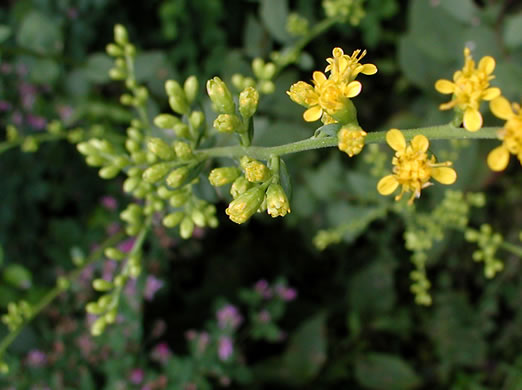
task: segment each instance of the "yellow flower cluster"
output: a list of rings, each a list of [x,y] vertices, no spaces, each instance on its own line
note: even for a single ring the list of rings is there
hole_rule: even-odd
[[[469,48],[464,49],[465,62],[464,67],[454,73],[453,82],[445,79],[438,80],[435,84],[435,89],[442,94],[453,94],[452,100],[439,106],[441,110],[446,110],[454,108],[459,112],[463,114],[463,124],[465,129],[473,132],[478,130],[482,127],[483,119],[479,109],[482,100],[489,101],[500,96],[501,92],[499,88],[491,87],[489,83],[494,77],[492,74],[495,68],[495,59],[489,56],[485,56],[480,60],[477,69],[475,63],[471,56]]]
[[[356,122],[356,111],[350,99],[356,96],[361,92],[362,86],[360,82],[354,80],[359,73],[370,75],[377,73],[377,67],[372,64],[360,64],[359,61],[366,55],[366,51],[357,50],[350,56],[346,55],[341,48],[333,48],[333,57],[327,59],[328,65],[324,72],[314,71],[312,85],[302,81],[293,84],[287,93],[293,101],[307,108],[303,115],[304,120],[310,122],[320,120],[326,124],[338,122],[347,123]],[[324,74],[330,72],[329,78]]]
[[[510,154],[516,155],[522,166],[522,111],[520,105],[515,103],[511,105],[506,98],[500,96],[490,102],[490,108],[493,114],[499,118],[506,120],[504,127],[498,134],[499,139],[502,140],[502,144],[490,152],[487,158],[488,166],[494,171],[502,171],[507,167],[509,160]]]
[[[427,151],[429,147],[429,140],[423,135],[416,135],[408,145],[404,136],[400,130],[392,129],[386,133],[386,140],[389,146],[396,152],[392,162],[394,166],[393,170],[393,174],[385,176],[378,182],[377,187],[378,192],[383,195],[388,195],[394,192],[400,184],[402,187],[400,194],[395,197],[395,200],[400,200],[405,192],[413,192],[408,204],[412,204],[415,198],[420,197],[421,190],[433,184],[429,181],[431,177],[443,184],[453,184],[457,176],[455,170],[448,167],[452,164],[451,162],[437,163],[434,156],[428,157]]]

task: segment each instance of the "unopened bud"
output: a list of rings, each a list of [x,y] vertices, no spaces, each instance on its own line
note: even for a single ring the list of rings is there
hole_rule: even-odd
[[[174,143],[174,147],[175,153],[178,157],[179,159],[184,160],[188,160],[194,157],[193,156],[193,155],[191,147],[185,142],[179,141],[175,141]]]
[[[205,116],[203,112],[199,111],[194,111],[190,114],[189,121],[194,130],[198,131],[202,126],[205,122]]]
[[[162,221],[163,225],[168,228],[172,228],[176,226],[181,222],[184,217],[184,213],[180,211],[172,213],[171,213],[165,216]]]
[[[180,122],[174,126],[174,131],[177,137],[182,138],[190,138],[190,131],[188,125]]]
[[[224,82],[218,77],[214,77],[213,79],[208,80],[206,87],[207,87],[207,92],[216,109],[219,113],[232,114],[235,109],[235,105],[231,94],[228,88]]]
[[[290,212],[290,207],[288,199],[285,192],[280,184],[272,183],[268,188],[266,193],[267,207],[268,214],[269,214],[273,217],[284,216]]]
[[[248,87],[241,92],[239,98],[239,110],[241,114],[244,119],[248,119],[253,116],[257,109],[259,101],[259,94],[257,90],[252,87]]]
[[[168,173],[171,168],[171,163],[159,163],[154,165],[152,165],[143,172],[142,179],[149,183],[154,183],[158,181],[164,177]]]
[[[194,224],[191,218],[187,217],[184,217],[180,225],[180,235],[183,239],[187,239],[191,237],[194,229]]]
[[[233,114],[220,114],[216,119],[213,124],[213,125],[219,132],[228,133],[241,130],[242,124],[240,119],[237,115]]]
[[[232,182],[238,178],[241,172],[238,168],[234,167],[219,167],[221,168],[216,168],[211,171],[209,175],[209,180],[211,185],[216,186],[220,186],[225,185]]]
[[[154,124],[158,127],[162,129],[170,129],[174,128],[174,126],[180,123],[181,123],[179,119],[179,118],[169,114],[160,114],[154,118]]]
[[[230,192],[233,198],[236,198],[245,192],[252,187],[252,184],[243,176],[239,176],[233,183],[231,187]]]
[[[193,103],[198,93],[198,91],[199,85],[197,77],[192,75],[185,80],[184,86],[184,90],[186,98],[189,104]]]
[[[115,44],[111,43],[106,46],[106,51],[108,55],[115,57],[122,56],[123,54],[123,52],[119,46]]]
[[[201,227],[205,227],[206,225],[205,215],[204,215],[202,211],[198,209],[194,209],[191,216],[192,220],[196,226]]]
[[[123,46],[124,45],[128,43],[128,35],[126,29],[123,25],[117,23],[114,27],[114,36],[115,42]]]
[[[110,282],[106,280],[102,279],[96,279],[92,282],[93,288],[97,291],[108,291],[112,289],[113,288],[113,284]]]
[[[99,170],[99,176],[104,179],[111,179],[117,176],[120,171],[120,168],[116,166],[110,165],[112,166],[106,166]]]
[[[233,222],[240,224],[245,222],[257,211],[264,199],[265,191],[263,186],[257,186],[240,195],[230,203],[226,211],[226,213]]]
[[[116,248],[112,247],[110,247],[105,249],[104,253],[107,258],[118,261],[122,260],[126,257],[124,253],[120,250]]]
[[[148,140],[147,145],[148,150],[160,158],[164,160],[170,160],[175,159],[176,155],[172,147],[169,146],[166,142],[159,138],[153,137]]]
[[[186,179],[187,178],[190,171],[188,167],[179,167],[171,172],[167,177],[166,181],[169,186],[175,188],[180,187]]]
[[[94,336],[98,336],[102,334],[105,329],[106,325],[107,325],[106,321],[104,317],[100,317],[94,322],[91,328],[91,334]]]
[[[271,175],[270,171],[266,165],[256,160],[250,158],[244,155],[240,160],[240,164],[244,171],[246,179],[251,182],[262,182],[267,180]]]

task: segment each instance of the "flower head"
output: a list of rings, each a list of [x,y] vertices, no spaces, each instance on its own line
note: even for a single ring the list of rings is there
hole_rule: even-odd
[[[338,148],[346,153],[351,157],[360,153],[364,147],[364,143],[367,133],[358,126],[347,125],[341,128],[338,134]]]
[[[420,197],[421,190],[431,185],[430,179],[431,177],[443,184],[453,184],[457,176],[455,170],[449,167],[452,162],[437,163],[434,156],[428,157],[427,151],[429,147],[429,140],[423,135],[418,135],[413,138],[410,144],[407,144],[404,135],[398,129],[390,129],[386,135],[386,140],[389,146],[396,152],[391,163],[394,165],[393,174],[385,176],[378,182],[377,187],[378,192],[383,195],[388,195],[395,191],[400,184],[402,187],[400,194],[394,198],[399,201],[405,192],[413,192],[408,204],[413,204],[414,199]]]
[[[522,111],[520,105],[516,103],[510,104],[506,98],[500,96],[490,102],[490,108],[494,115],[507,121],[504,126],[498,133],[499,138],[503,143],[489,153],[487,159],[488,166],[495,171],[502,171],[507,167],[509,160],[509,155],[512,154],[516,156],[522,165]]]
[[[219,359],[223,361],[227,361],[233,354],[234,351],[233,342],[231,338],[227,336],[221,336],[218,341],[218,353]]]
[[[373,64],[360,64],[359,61],[367,54],[366,50],[362,51],[359,49],[354,51],[351,56],[347,56],[342,49],[337,47],[333,49],[332,53],[333,57],[326,60],[329,65],[326,67],[325,72],[330,71],[330,77],[336,81],[345,82],[349,82],[355,80],[359,73],[367,75],[374,75],[377,71],[377,67]]]
[[[243,318],[239,312],[236,306],[229,304],[227,304],[217,311],[216,316],[218,320],[218,324],[221,329],[230,328],[235,329],[241,325]]]
[[[442,94],[453,94],[452,100],[446,103],[440,105],[439,109],[444,110],[454,108],[463,114],[463,124],[465,129],[473,132],[478,130],[482,127],[483,119],[479,110],[480,102],[483,100],[488,101],[500,96],[500,89],[494,87],[490,88],[489,82],[495,77],[492,74],[495,68],[495,61],[493,57],[485,56],[480,60],[477,69],[475,63],[471,56],[469,48],[464,49],[465,62],[464,67],[454,73],[453,82],[442,78],[435,83],[435,89]]]

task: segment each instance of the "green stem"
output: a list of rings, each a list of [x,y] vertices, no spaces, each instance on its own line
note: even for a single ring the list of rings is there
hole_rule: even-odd
[[[521,247],[517,245],[506,242],[502,242],[500,245],[503,249],[508,251],[522,258],[522,247]]]
[[[60,140],[66,138],[66,134],[57,134],[44,133],[40,134],[34,134],[26,136],[20,136],[14,140],[0,143],[0,154],[12,148],[19,146],[24,142],[27,137],[32,137],[39,143],[43,142]]]
[[[58,285],[52,289],[38,302],[31,308],[31,315],[25,319],[24,323],[19,326],[15,331],[9,333],[0,343],[0,360],[6,350],[9,346],[16,338],[27,324],[30,322],[61,293],[64,291],[62,287]],[[97,249],[91,253],[84,264],[80,267],[70,272],[65,278],[70,283],[77,279],[84,270],[86,268],[101,258],[104,250],[118,242],[124,237],[124,233],[120,233],[109,238]]]
[[[272,155],[281,156],[294,153],[315,149],[331,147],[337,146],[338,142],[337,137],[326,137],[322,138],[311,138],[283,145],[271,147],[254,146],[244,147],[239,145],[202,149],[195,152],[202,154],[207,157],[224,157],[237,158],[246,155],[255,159],[268,161]],[[402,132],[407,140],[411,139],[415,136],[420,134],[425,135],[428,139],[433,140],[468,139],[498,139],[496,134],[500,127],[486,127],[476,132],[470,132],[461,128],[456,128],[450,125],[437,126],[404,130]],[[386,131],[368,133],[365,142],[366,144],[375,143],[385,143]]]

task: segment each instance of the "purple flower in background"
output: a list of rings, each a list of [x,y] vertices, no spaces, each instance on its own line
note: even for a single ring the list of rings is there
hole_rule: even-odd
[[[263,323],[267,323],[270,322],[271,318],[271,317],[270,313],[266,310],[261,310],[263,311],[259,312],[258,317],[259,322]]]
[[[105,280],[110,281],[113,279],[114,271],[116,270],[117,266],[117,265],[116,261],[112,260],[106,260],[103,265],[102,278]]]
[[[233,352],[233,346],[232,339],[228,336],[222,336],[219,338],[218,345],[218,355],[220,359],[220,360],[225,361],[229,359],[232,356]]]
[[[118,202],[117,201],[114,197],[110,196],[103,196],[100,201],[100,202],[102,205],[102,206],[111,211],[112,211],[116,210],[118,206]]]
[[[41,367],[45,365],[47,361],[47,355],[43,352],[37,349],[34,349],[30,351],[29,352],[26,359],[28,366],[35,367]]]
[[[44,129],[47,124],[47,120],[44,118],[39,116],[31,115],[33,114],[28,114],[26,118],[27,123],[32,127],[38,130],[40,130]]]
[[[131,383],[136,385],[141,383],[143,381],[144,377],[144,371],[140,368],[135,368],[137,369],[133,369],[130,374],[129,379]]]
[[[147,276],[145,287],[144,296],[147,301],[152,301],[157,291],[163,287],[164,283],[163,281],[157,278],[152,275],[148,275],[150,276]]]
[[[35,87],[31,84],[23,82],[19,84],[19,88],[18,89],[20,97],[21,97],[22,107],[27,110],[31,110],[34,104],[36,99],[36,95],[37,91]]]
[[[167,362],[171,354],[170,350],[167,344],[163,342],[156,345],[152,351],[151,356],[152,359],[164,364]]]
[[[293,288],[287,287],[283,285],[277,285],[275,289],[280,298],[284,299],[283,300],[288,302],[296,299],[297,295],[297,291]]]
[[[237,308],[233,305],[227,304],[217,311],[218,324],[221,329],[228,328],[235,329],[242,323],[243,319]]]
[[[58,105],[56,109],[61,120],[65,122],[72,118],[74,111],[72,107],[67,105]]]
[[[18,111],[15,111],[12,115],[11,120],[14,125],[18,126],[22,124],[23,120],[22,114]]]
[[[0,111],[7,111],[11,108],[11,104],[9,102],[2,100],[0,100]]]
[[[255,291],[263,297],[263,298],[268,299],[272,297],[272,291],[269,287],[269,286],[268,282],[264,279],[262,279],[257,282],[256,283],[254,287]]]
[[[131,237],[123,241],[118,245],[118,249],[125,253],[129,253],[132,249],[134,245],[135,241],[135,237]]]

